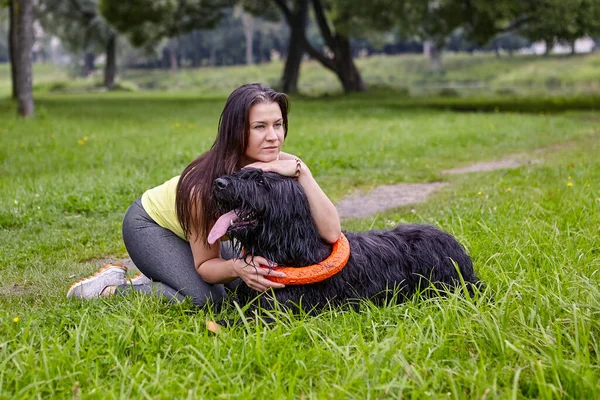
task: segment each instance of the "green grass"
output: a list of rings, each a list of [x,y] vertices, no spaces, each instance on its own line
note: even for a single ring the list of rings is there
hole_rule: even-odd
[[[502,97],[551,95],[555,96],[596,95],[600,90],[600,53],[573,56],[561,55],[547,57],[526,55],[505,56],[498,58],[488,53],[470,55],[447,53],[443,55],[443,72],[429,71],[427,59],[422,55],[377,56],[355,60],[367,85],[373,88],[393,89],[399,92],[409,92],[412,96],[435,95],[458,96]],[[278,84],[283,68],[282,61],[268,64],[214,68],[183,69],[175,73],[163,70],[120,70],[118,77],[125,90],[141,90],[200,93],[205,96],[211,94],[226,95],[241,84],[249,82],[263,82],[273,86]],[[102,82],[102,68],[98,69],[94,75],[86,79],[69,77],[67,72],[49,65],[35,64],[34,69],[34,84],[37,91],[76,92],[98,89]],[[341,93],[341,86],[335,75],[313,60],[302,63],[299,86],[301,93],[311,96]],[[10,93],[9,67],[4,63],[0,68],[0,97]]]
[[[34,85],[38,85],[45,87],[49,84],[55,82],[67,82],[68,80],[67,72],[63,69],[57,66],[50,64],[38,64],[33,65],[34,71]],[[10,64],[2,63],[0,66],[0,97],[10,96],[12,92],[12,87],[10,71]]]
[[[301,155],[329,196],[336,201],[357,188],[400,182],[446,181],[451,183],[426,203],[407,206],[362,219],[343,221],[344,228],[354,231],[388,227],[407,222],[430,222],[452,232],[472,253],[476,270],[487,286],[478,300],[454,294],[444,299],[416,299],[398,306],[375,307],[365,302],[359,313],[332,310],[316,317],[276,314],[277,324],[249,323],[214,336],[205,329],[205,320],[236,317],[239,312],[233,304],[218,312],[194,309],[191,303],[173,305],[139,295],[84,302],[65,300],[66,289],[72,281],[96,270],[91,258],[126,255],[119,230],[124,211],[143,191],[173,176],[212,142],[224,99],[218,91],[201,97],[188,93],[117,93],[37,96],[37,118],[23,121],[14,117],[14,105],[0,102],[0,349],[0,398],[415,398],[600,398],[600,185],[600,133],[598,112],[541,113],[471,113],[419,108],[395,93],[318,99],[294,98],[286,151]],[[441,175],[441,170],[518,153],[531,153],[540,163],[509,170],[453,176]]]

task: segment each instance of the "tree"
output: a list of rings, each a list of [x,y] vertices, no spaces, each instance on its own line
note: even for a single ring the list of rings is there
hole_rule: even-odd
[[[180,64],[197,67],[203,65],[221,65],[244,64],[250,60],[256,63],[270,61],[274,51],[283,55],[286,51],[285,43],[288,35],[286,23],[279,19],[279,13],[274,20],[263,15],[257,16],[244,11],[229,9],[224,11],[224,15],[216,28],[209,30],[195,30],[187,34],[177,37],[177,59]],[[252,15],[252,25],[251,36],[242,21],[246,14]],[[247,45],[248,36],[252,37],[251,46]],[[163,59],[168,60],[168,55]]]
[[[31,53],[34,40],[33,25],[34,19],[33,0],[10,0],[9,4],[10,12],[10,37],[11,71],[13,78],[13,88],[17,101],[19,114],[25,117],[32,116],[34,112],[34,104],[32,90],[32,66]]]
[[[370,3],[365,4],[364,0],[273,0],[289,26],[290,32],[286,62],[281,82],[284,92],[296,92],[301,61],[305,52],[335,74],[341,83],[345,92],[364,91],[366,86],[359,71],[354,62],[350,37],[359,37],[365,34],[366,25],[362,9],[370,7]],[[309,11],[312,5],[316,23],[322,40],[319,46],[307,38],[307,31],[309,21]],[[264,0],[240,0],[245,7],[264,12],[270,10]]]
[[[430,69],[435,70],[441,69],[441,53],[454,31],[462,25],[465,19],[466,3],[470,0],[372,0],[365,2],[358,0],[346,0],[346,6],[352,8],[351,14],[360,16],[362,30],[386,31],[392,29],[396,30],[399,37],[405,40],[418,40],[424,43],[424,52],[430,57]]]
[[[328,48],[332,53],[331,59],[318,53],[309,48],[309,53],[316,58],[326,67],[332,70],[338,77],[341,82],[345,92],[358,92],[366,90],[366,86],[359,71],[354,62],[350,46],[350,35],[353,29],[361,25],[356,20],[361,18],[360,14],[353,14],[349,8],[345,5],[343,0],[330,1],[324,4],[329,7],[330,14],[330,18],[328,18],[322,0],[312,0],[312,3],[316,21],[324,41]]]
[[[442,69],[441,53],[446,46],[451,35],[462,25],[464,16],[464,5],[459,1],[448,0],[444,1],[427,1],[427,7],[423,7],[417,20],[416,35],[423,39],[427,40],[432,44],[430,50],[430,69],[434,71],[438,71]]]
[[[116,72],[116,33],[99,12],[98,0],[39,0],[37,12],[38,18],[45,31],[59,38],[69,52],[75,54],[83,54],[84,62],[83,73],[85,77],[95,69],[95,56],[98,51],[104,51],[106,58],[104,76],[104,85],[108,88],[114,87]]]
[[[253,15],[249,13],[244,11],[243,7],[237,6],[234,9],[234,17],[240,21],[243,28],[245,43],[245,55],[246,65],[252,65],[254,62],[254,53],[253,49],[256,19]]]
[[[149,46],[157,43],[164,38],[174,38],[197,29],[214,27],[221,19],[223,10],[228,4],[228,0],[130,0],[126,1],[118,0],[100,0],[100,9],[103,16],[120,32],[126,35],[135,47]],[[174,42],[170,42],[168,47],[172,68],[177,68]]]
[[[111,30],[109,33],[109,35],[106,46],[106,57],[104,73],[104,86],[110,89],[114,87],[115,79],[117,71],[116,60],[116,45],[117,37],[116,33]]]
[[[483,0],[468,0],[467,5],[465,23],[465,27],[470,36],[479,44],[483,44],[498,35],[510,33],[517,33],[531,40],[544,40],[547,44],[548,52],[555,41],[565,41],[572,43],[578,38],[588,35],[592,36],[600,34],[600,3],[596,0],[506,0],[490,2]],[[453,0],[459,2],[462,0]]]
[[[281,17],[275,10],[279,9],[290,30],[288,38],[287,53],[283,74],[280,81],[281,89],[287,93],[298,93],[298,81],[300,66],[305,50],[305,32],[308,19],[308,12],[309,0],[292,0],[291,5],[289,0],[237,0],[236,4],[248,14],[256,17],[260,17],[264,20],[273,22],[279,21]]]
[[[359,71],[354,62],[350,46],[349,34],[353,25],[351,21],[358,14],[352,14],[349,8],[345,6],[343,0],[326,0],[326,3],[321,0],[309,0],[315,15],[315,19],[325,46],[320,52],[307,39],[306,34],[305,11],[308,1],[297,0],[295,9],[290,8],[285,0],[275,0],[275,2],[287,20],[291,30],[291,35],[298,35],[294,39],[290,38],[290,47],[288,51],[288,59],[292,51],[302,54],[305,50],[313,58],[320,62],[323,66],[334,72],[340,81],[345,92],[358,92],[366,90],[366,86]],[[289,65],[291,74],[299,70],[299,63],[294,62]],[[285,70],[282,82],[286,82]]]
[[[555,41],[563,41],[569,43],[572,48],[572,53],[575,53],[575,40],[588,35],[592,36],[600,34],[600,5],[597,0],[539,0],[536,12],[531,15],[528,22],[521,31],[524,36],[532,40],[542,40],[546,41],[547,47],[547,53],[549,53]]]
[[[281,80],[281,86],[283,91],[287,93],[297,93],[301,61],[308,45],[306,37],[306,29],[308,18],[309,0],[296,0],[293,7],[289,7],[288,3],[284,0],[275,0],[275,4],[279,7],[288,25],[290,32],[288,43],[286,60]]]

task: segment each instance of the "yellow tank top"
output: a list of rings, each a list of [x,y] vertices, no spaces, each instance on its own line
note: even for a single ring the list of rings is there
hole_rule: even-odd
[[[178,220],[176,210],[176,188],[179,180],[179,176],[177,176],[156,187],[148,190],[143,194],[141,200],[143,208],[148,214],[158,225],[171,231],[183,239],[186,240],[183,230]]]

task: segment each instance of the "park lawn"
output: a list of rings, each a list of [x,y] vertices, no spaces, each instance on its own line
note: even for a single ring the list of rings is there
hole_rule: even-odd
[[[313,317],[276,313],[277,324],[248,323],[214,336],[205,329],[205,320],[236,317],[239,311],[232,303],[220,311],[194,309],[190,303],[175,305],[138,295],[85,302],[65,300],[68,284],[98,268],[92,259],[126,255],[119,233],[123,212],[143,191],[173,176],[212,142],[225,97],[182,94],[111,93],[105,94],[38,96],[36,119],[21,121],[13,117],[13,106],[0,102],[0,244],[0,398],[47,398],[216,398],[300,397],[311,398],[600,398],[600,273],[600,185],[600,116],[597,112],[539,113],[464,113],[401,106],[405,99],[372,95],[319,99],[293,98],[289,137],[284,150],[301,156],[334,202],[355,190],[391,183],[445,181],[451,183],[427,202],[342,223],[351,232],[410,222],[433,223],[453,233],[468,249],[486,289],[473,300],[457,294],[443,299],[416,299],[397,306],[375,307],[366,302],[359,312],[335,310]],[[451,176],[441,174],[441,170],[525,152],[540,162],[509,170]]]
[[[600,89],[600,52],[590,54],[541,56],[521,55],[495,57],[493,53],[443,53],[443,71],[430,71],[426,57],[421,54],[409,54],[389,56],[374,56],[356,59],[356,64],[369,88],[383,88],[419,97],[441,95],[453,97],[476,96],[548,96],[596,95]],[[117,77],[119,90],[167,91],[210,94],[225,96],[241,84],[252,82],[262,82],[275,87],[279,84],[283,68],[283,61],[274,61],[267,64],[244,66],[184,68],[174,73],[168,70],[120,69]],[[76,69],[73,65],[69,71],[47,64],[34,64],[34,88],[36,92],[77,92],[102,90],[103,71],[100,67],[88,78],[75,77]],[[298,89],[303,95],[312,96],[341,93],[342,89],[336,76],[316,61],[307,60],[302,63]],[[9,64],[0,64],[0,96],[8,96],[11,90]]]

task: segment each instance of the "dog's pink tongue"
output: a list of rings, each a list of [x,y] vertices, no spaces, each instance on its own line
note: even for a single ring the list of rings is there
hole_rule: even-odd
[[[208,240],[209,244],[213,244],[220,238],[225,235],[232,221],[239,219],[235,212],[235,210],[233,210],[221,216],[216,222],[210,232],[208,236]]]

